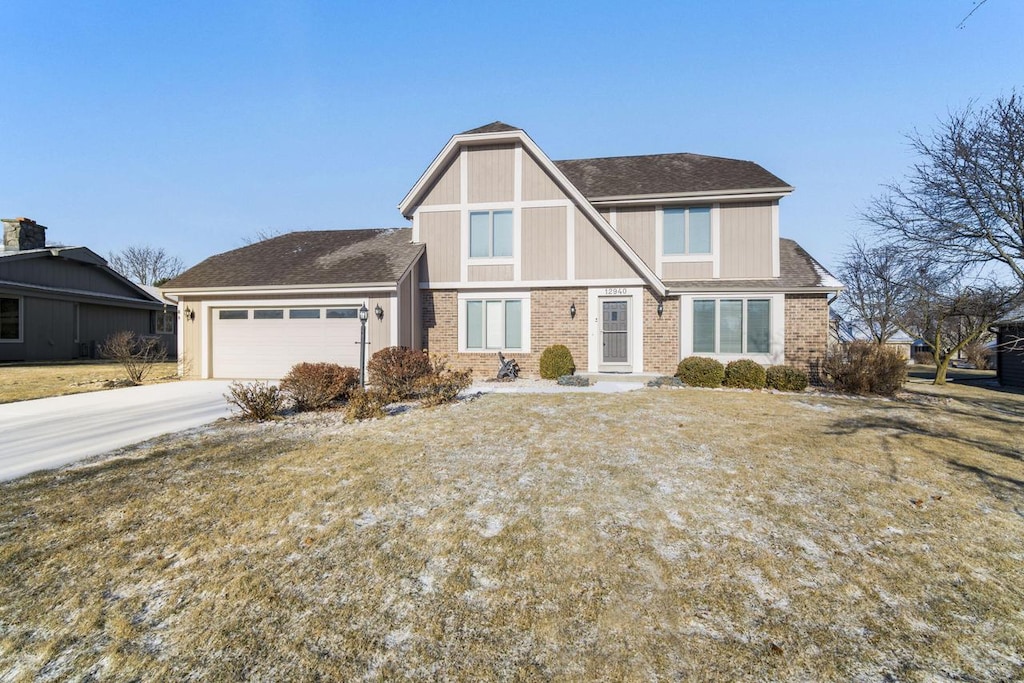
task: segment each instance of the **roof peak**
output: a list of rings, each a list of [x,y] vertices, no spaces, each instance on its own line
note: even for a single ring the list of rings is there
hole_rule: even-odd
[[[488,124],[462,132],[460,135],[481,134],[485,133],[508,132],[522,131],[521,128],[507,124],[499,120],[497,120]]]

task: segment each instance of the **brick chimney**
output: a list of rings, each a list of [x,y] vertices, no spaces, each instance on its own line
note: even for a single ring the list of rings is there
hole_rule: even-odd
[[[38,224],[33,220],[23,217],[2,220],[4,230],[3,237],[3,247],[5,251],[15,251],[45,248],[46,236],[46,227]]]

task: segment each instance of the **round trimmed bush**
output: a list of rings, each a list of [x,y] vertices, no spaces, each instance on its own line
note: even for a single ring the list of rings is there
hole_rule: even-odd
[[[742,359],[729,362],[725,368],[724,384],[729,387],[735,388],[762,389],[766,386],[766,371],[762,366],[750,359]]]
[[[792,367],[778,365],[780,366],[770,366],[766,371],[766,383],[767,387],[781,391],[799,392],[807,388],[809,381],[806,373],[798,369]]]
[[[562,376],[575,374],[575,364],[570,350],[564,345],[557,344],[547,347],[542,353],[539,364],[541,377],[547,379],[556,379]]]
[[[723,365],[715,359],[697,356],[691,356],[680,361],[676,375],[684,384],[690,386],[712,388],[721,386],[725,376],[725,370]]]

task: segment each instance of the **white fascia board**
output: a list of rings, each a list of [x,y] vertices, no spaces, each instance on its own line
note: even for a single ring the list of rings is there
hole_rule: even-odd
[[[666,296],[686,296],[692,294],[722,296],[728,296],[732,295],[743,296],[753,293],[760,294],[795,294],[814,293],[821,294],[838,293],[844,289],[843,287],[838,288],[818,287],[788,288],[782,287],[771,287],[773,288],[753,289],[668,289]]]
[[[796,189],[788,186],[784,188],[760,188],[749,190],[734,190],[726,192],[702,192],[670,193],[593,197],[589,201],[596,206],[612,206],[620,204],[660,204],[674,200],[691,202],[763,199],[779,199],[792,193]]]

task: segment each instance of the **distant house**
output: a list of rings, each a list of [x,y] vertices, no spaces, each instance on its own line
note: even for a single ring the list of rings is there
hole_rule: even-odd
[[[46,246],[46,227],[26,218],[3,219],[3,245],[0,251],[0,361],[48,361],[98,357],[100,346],[109,335],[120,330],[131,330],[141,335],[160,334],[164,340],[174,341],[175,323],[173,315],[167,317],[168,305],[110,268],[102,257],[85,247]]]
[[[1024,306],[1017,309],[1002,320],[993,325],[996,335],[996,342],[995,349],[997,378],[1001,386],[1024,387]]]

